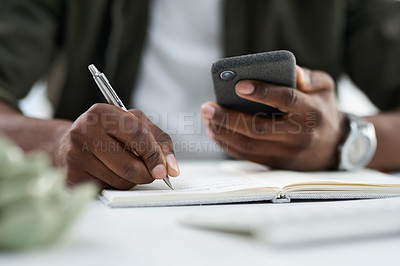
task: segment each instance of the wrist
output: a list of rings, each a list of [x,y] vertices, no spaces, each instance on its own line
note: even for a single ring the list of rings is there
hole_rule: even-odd
[[[330,159],[330,163],[328,165],[325,169],[328,170],[336,170],[338,167],[340,160],[340,149],[339,147],[343,144],[345,140],[348,135],[350,129],[349,124],[346,117],[344,113],[340,112],[339,111],[338,128],[337,132],[335,135],[336,137],[332,147],[332,155]]]
[[[68,132],[72,124],[70,121],[62,120],[45,120],[27,117],[16,110],[0,102],[0,134],[7,137],[26,152],[30,152],[41,151],[46,153],[50,156],[54,163],[60,146],[62,137]]]

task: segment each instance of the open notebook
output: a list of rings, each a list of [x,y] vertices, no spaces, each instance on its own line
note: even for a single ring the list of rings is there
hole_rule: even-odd
[[[221,162],[180,162],[181,174],[179,178],[170,178],[176,190],[170,190],[162,180],[156,180],[152,184],[140,185],[129,191],[107,190],[102,190],[100,198],[105,204],[111,207],[176,206],[183,205],[217,204],[261,201],[288,202],[292,199],[345,199],[378,198],[400,196],[400,178],[372,170],[363,170],[356,172],[301,172],[269,170],[265,167],[254,163],[239,161],[225,161]]]

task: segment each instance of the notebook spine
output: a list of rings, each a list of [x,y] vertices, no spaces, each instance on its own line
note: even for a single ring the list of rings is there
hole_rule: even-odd
[[[272,202],[275,203],[289,203],[291,200],[289,196],[287,195],[282,191],[281,190],[273,200],[272,198]]]

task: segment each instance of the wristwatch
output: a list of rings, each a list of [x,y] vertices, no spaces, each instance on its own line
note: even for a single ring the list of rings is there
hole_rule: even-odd
[[[369,163],[373,156],[376,150],[377,142],[374,125],[363,118],[349,113],[344,113],[345,117],[349,124],[350,129],[348,134],[342,145],[339,146],[339,162],[338,169],[341,170],[348,170],[348,171],[360,169],[365,167]]]

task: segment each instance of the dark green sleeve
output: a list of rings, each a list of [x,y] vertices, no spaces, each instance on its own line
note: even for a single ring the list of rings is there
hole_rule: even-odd
[[[400,1],[390,0],[355,0],[349,1],[348,26],[346,36],[347,43],[346,60],[347,71],[354,82],[359,87],[365,92],[374,104],[382,110],[390,110],[400,106]]]
[[[0,0],[0,100],[4,100],[15,106],[17,105],[17,101],[23,97],[28,93],[34,82],[41,78],[45,73],[48,68],[55,50],[57,35],[57,25],[59,16],[55,10],[59,10],[60,1],[52,0]]]

